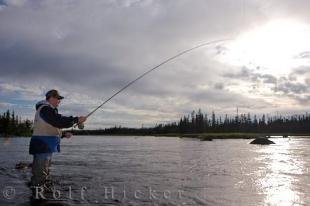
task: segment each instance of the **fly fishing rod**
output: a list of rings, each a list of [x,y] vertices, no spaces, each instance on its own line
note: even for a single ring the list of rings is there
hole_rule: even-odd
[[[153,71],[157,69],[163,65],[185,54],[192,51],[197,49],[203,47],[213,44],[222,42],[232,40],[232,38],[224,38],[226,39],[221,39],[207,42],[197,45],[191,48],[185,50],[167,59],[159,64],[148,70],[140,75],[135,79],[126,84],[125,86],[120,89],[110,97],[108,98],[102,103],[97,107],[90,112],[90,113],[86,115],[87,118],[91,116],[93,114],[99,109],[113,98],[126,89],[137,81],[139,80]],[[81,124],[77,124],[73,126],[76,127],[77,125],[79,129],[83,129],[85,125]]]

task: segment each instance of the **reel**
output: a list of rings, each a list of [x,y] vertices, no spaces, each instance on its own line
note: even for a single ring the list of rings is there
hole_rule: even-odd
[[[81,123],[77,125],[80,130],[84,129],[84,125],[85,124]]]

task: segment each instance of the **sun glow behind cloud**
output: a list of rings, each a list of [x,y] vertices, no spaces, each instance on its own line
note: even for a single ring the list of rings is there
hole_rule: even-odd
[[[223,57],[223,61],[231,65],[238,66],[244,66],[261,70],[261,72],[277,75],[284,75],[290,72],[292,68],[298,67],[304,65],[310,65],[309,59],[299,57],[304,52],[310,51],[310,27],[298,21],[281,19],[282,20],[274,20],[267,23],[265,25],[259,26],[249,31],[242,34],[234,41],[227,45],[227,51]]]

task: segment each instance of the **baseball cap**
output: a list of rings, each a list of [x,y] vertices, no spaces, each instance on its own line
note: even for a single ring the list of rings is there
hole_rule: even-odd
[[[49,91],[46,93],[46,99],[49,99],[50,97],[54,97],[60,100],[60,99],[64,99],[64,97],[60,95],[58,91],[54,89]]]

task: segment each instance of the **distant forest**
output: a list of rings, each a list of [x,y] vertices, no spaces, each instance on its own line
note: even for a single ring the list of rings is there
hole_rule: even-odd
[[[259,118],[257,115],[245,114],[239,114],[229,118],[228,115],[223,116],[217,116],[213,111],[210,115],[204,114],[199,108],[198,112],[194,111],[189,115],[182,117],[179,121],[165,124],[159,124],[154,127],[140,128],[129,128],[118,126],[110,128],[94,130],[72,130],[73,134],[84,135],[149,135],[172,134],[184,134],[207,133],[263,133],[267,133],[271,134],[275,133],[282,134],[310,134],[310,115],[307,113],[301,115],[281,116],[283,115],[271,116],[261,115]],[[7,111],[0,116],[0,136],[31,136],[32,130],[32,122],[29,120],[22,120],[17,116],[15,115],[14,111]]]
[[[91,135],[116,135],[120,134],[129,135],[146,135],[169,134],[183,134],[206,133],[231,133],[235,132],[246,133],[278,133],[282,134],[286,133],[297,134],[310,134],[310,116],[308,113],[301,115],[282,116],[280,115],[268,117],[265,114],[260,116],[248,114],[239,114],[232,117],[224,116],[226,117],[217,116],[213,111],[210,115],[204,114],[199,108],[198,112],[194,111],[189,115],[183,117],[177,122],[165,124],[160,124],[150,128],[129,128],[118,126],[100,130],[85,130],[75,131],[76,134]]]
[[[4,137],[9,136],[31,136],[32,130],[32,122],[29,120],[24,120],[22,121],[20,117],[16,115],[14,111],[10,112],[12,111],[7,110],[5,113],[1,114],[0,115],[0,136]]]

